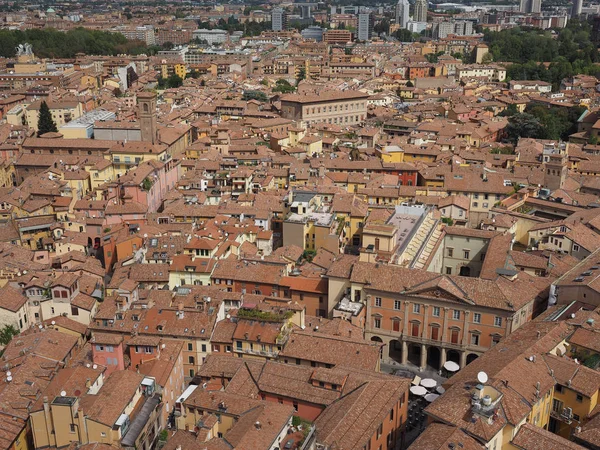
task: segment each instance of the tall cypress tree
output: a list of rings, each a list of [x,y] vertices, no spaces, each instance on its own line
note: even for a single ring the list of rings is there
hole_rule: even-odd
[[[53,119],[49,108],[46,102],[42,100],[40,107],[38,115],[38,131],[37,133],[38,137],[46,133],[51,132],[57,132],[58,130],[56,124]]]

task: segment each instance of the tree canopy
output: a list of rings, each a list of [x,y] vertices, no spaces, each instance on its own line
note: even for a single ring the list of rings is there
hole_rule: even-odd
[[[296,88],[290,84],[287,80],[283,79],[280,79],[276,81],[276,85],[273,89],[273,92],[279,92],[285,94],[294,92]]]
[[[584,107],[572,107],[568,108],[557,106],[548,107],[544,105],[534,104],[527,107],[524,113],[516,113],[510,116],[506,131],[508,139],[516,143],[520,137],[533,138],[537,139],[568,140],[569,136],[577,131],[577,120],[584,111]]]
[[[176,74],[175,73],[166,78],[159,77],[158,80],[158,88],[161,89],[165,89],[176,88],[180,87],[183,83],[183,79]]]
[[[13,337],[19,334],[19,330],[14,326],[12,325],[6,325],[1,329],[0,330],[0,345],[6,345],[11,341]]]
[[[591,40],[591,27],[588,22],[575,19],[571,19],[566,28],[557,30],[558,34],[557,39],[552,31],[527,28],[513,28],[496,32],[484,31],[484,39],[489,48],[490,53],[494,61],[514,63],[507,67],[507,78],[522,80],[540,80],[552,83],[554,90],[558,90],[561,80],[566,77],[570,77],[576,74],[584,74],[595,75],[600,73],[600,68],[597,63],[600,62],[600,56],[596,46]]]
[[[32,44],[33,50],[36,56],[43,57],[69,58],[74,56],[78,53],[84,53],[90,55],[114,55],[122,53],[138,54],[144,53],[149,49],[142,41],[128,41],[122,34],[89,29],[77,28],[66,32],[50,29],[10,30],[0,30],[0,57],[15,57],[15,49],[18,45],[26,42]]]
[[[263,102],[267,102],[268,100],[266,93],[256,90],[248,90],[243,93],[242,99],[246,101],[253,100],[257,100]]]

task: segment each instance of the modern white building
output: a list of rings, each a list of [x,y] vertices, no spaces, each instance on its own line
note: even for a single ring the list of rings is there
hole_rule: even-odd
[[[211,30],[207,29],[198,29],[193,31],[192,35],[194,39],[205,41],[210,45],[223,43],[228,41],[228,35],[227,31],[219,29],[215,29]]]
[[[272,13],[272,31],[282,31],[287,29],[287,14],[283,8],[273,8]]]
[[[424,30],[427,29],[427,22],[423,22],[409,21],[406,28],[412,32],[415,33],[420,33]]]
[[[358,40],[363,41],[367,41],[371,39],[373,31],[374,23],[374,19],[372,14],[368,12],[358,14],[358,31],[357,36]]]
[[[469,35],[473,34],[473,27],[472,22],[468,21],[443,21],[434,24],[434,36],[439,39],[444,38],[451,34],[459,36]]]
[[[396,23],[402,28],[406,28],[410,18],[409,15],[410,4],[409,4],[408,0],[399,0],[396,6],[395,17]]]

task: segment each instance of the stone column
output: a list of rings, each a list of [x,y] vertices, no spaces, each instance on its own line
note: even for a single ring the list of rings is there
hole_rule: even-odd
[[[401,362],[402,364],[406,364],[407,363],[408,353],[408,346],[406,342],[407,341],[402,341],[402,347]]]
[[[464,314],[463,337],[462,341],[462,345],[465,346],[469,345],[469,321],[470,311],[465,311]]]
[[[427,339],[428,337],[427,333],[428,323],[429,322],[428,317],[428,305],[423,305],[423,329],[421,332],[421,336],[423,339]]]
[[[444,365],[447,360],[447,351],[445,348],[441,347],[440,350],[440,370],[442,369]]]
[[[420,370],[424,370],[426,368],[427,358],[427,347],[425,344],[421,344],[420,366],[419,368]]]
[[[409,306],[411,302],[407,301],[404,301],[404,308],[405,306],[404,315],[404,322],[403,333],[405,334],[409,334],[408,327],[409,307]]]
[[[447,342],[447,318],[448,310],[447,306],[442,308],[443,314],[443,320],[441,340],[443,343]]]
[[[465,367],[466,365],[467,356],[467,352],[466,351],[462,351],[460,354],[460,364],[459,364],[461,369]]]

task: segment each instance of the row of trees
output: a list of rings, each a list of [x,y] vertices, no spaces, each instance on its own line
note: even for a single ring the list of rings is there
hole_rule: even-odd
[[[114,55],[122,53],[136,54],[146,53],[148,49],[142,41],[128,41],[122,34],[81,28],[76,28],[65,33],[54,29],[8,30],[0,30],[0,57],[13,57],[16,53],[16,47],[20,44],[27,42],[31,44],[36,55],[42,57],[69,58],[73,57],[78,53],[97,55]]]
[[[600,74],[600,56],[596,47],[591,39],[591,25],[586,21],[571,19],[565,29],[557,30],[558,38],[552,31],[544,30],[520,28],[509,29],[496,32],[484,31],[484,39],[488,46],[494,61],[514,63],[507,67],[507,79],[532,80],[540,80],[552,83],[554,90],[558,89],[562,79],[578,74],[586,74],[593,75]]]
[[[226,20],[222,18],[219,19],[216,24],[208,21],[197,21],[199,29],[220,29],[225,30],[231,33],[235,31],[242,31],[245,36],[258,36],[264,31],[271,30],[271,22],[262,22],[250,21],[242,23],[232,15]]]

